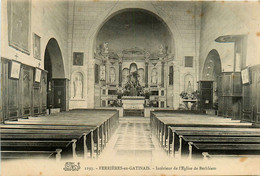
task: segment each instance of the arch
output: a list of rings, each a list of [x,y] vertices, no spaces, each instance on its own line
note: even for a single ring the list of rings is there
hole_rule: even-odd
[[[113,17],[123,12],[128,11],[132,9],[137,9],[151,14],[161,21],[162,21],[169,30],[171,34],[172,38],[172,45],[170,46],[175,47],[170,50],[174,51],[174,54],[175,58],[181,59],[183,55],[182,52],[182,38],[176,24],[172,21],[175,21],[167,15],[164,11],[159,11],[157,8],[156,10],[152,4],[150,5],[152,6],[147,6],[147,4],[143,5],[132,4],[128,4],[129,6],[130,7],[122,6],[118,5],[113,8],[103,12],[103,14],[98,17],[96,21],[92,26],[87,36],[85,37],[89,40],[86,40],[86,53],[89,53],[88,58],[89,59],[95,58],[93,56],[94,52],[95,40],[99,31],[106,22]]]
[[[136,63],[131,63],[129,69],[130,74],[133,72],[138,71],[138,68]]]
[[[61,50],[57,41],[55,38],[51,38],[48,42],[45,50],[44,65],[45,69],[49,72],[51,72],[51,77],[54,78],[65,78],[65,71],[64,66],[63,59],[62,55]],[[52,68],[48,68],[49,65]],[[49,69],[46,69],[47,68]]]
[[[66,99],[61,95],[57,95],[56,91],[59,89],[55,88],[54,78],[65,78],[65,73],[63,59],[61,51],[58,43],[56,39],[55,38],[51,38],[48,42],[45,49],[44,58],[44,69],[48,71],[47,76],[47,107],[49,108],[58,107],[62,109],[62,110],[66,110]]]
[[[164,54],[165,51],[169,51],[169,54],[175,48],[171,46],[175,44],[174,43],[173,36],[167,24],[163,20],[153,13],[149,11],[137,8],[128,8],[115,13],[110,16],[103,24],[98,31],[95,38],[95,42],[96,46],[95,51],[97,49],[96,53],[104,52],[104,45],[109,44],[110,51],[122,52],[124,54],[131,54],[135,55],[137,53],[144,56],[146,52],[150,52],[157,51],[161,54]],[[132,50],[135,54],[131,53]],[[122,40],[128,42],[122,42]]]
[[[222,71],[221,60],[218,51],[216,49],[212,49],[208,54],[206,60],[205,59],[202,75],[203,76],[202,79],[205,80],[217,81],[217,77]]]
[[[126,9],[126,5],[121,6],[121,5],[116,4],[112,9],[109,9],[105,11],[101,14],[99,16],[95,21],[95,22],[90,29],[87,35],[86,36],[86,42],[85,47],[86,45],[85,53],[89,53],[85,59],[89,62],[88,66],[93,67],[94,61],[93,62],[94,54],[94,49],[96,36],[101,28],[109,19],[118,14],[133,8],[143,10],[154,15],[164,22],[168,27],[171,33],[174,44],[173,43],[172,48],[174,45],[174,54],[175,58],[180,59],[184,58],[183,57],[182,46],[182,38],[176,24],[173,22],[174,20],[168,16],[165,12],[154,8],[153,4],[147,5],[147,3],[143,4],[138,4],[136,3],[134,4],[130,3],[132,4],[127,4],[128,6]]]
[[[108,20],[119,13],[133,8],[137,9],[144,10],[151,13],[156,16],[164,22],[169,28],[169,30],[172,36],[172,41],[174,44],[170,45],[175,48],[170,50],[174,51],[173,55],[176,61],[177,60],[181,60],[183,57],[183,46],[182,48],[183,43],[182,38],[177,26],[174,22],[175,19],[171,18],[167,13],[160,9],[156,9],[152,2],[151,3],[143,2],[133,3],[129,2],[123,3],[117,3],[116,1],[113,7],[109,8],[99,15],[95,22],[91,27],[85,37],[86,38],[85,49],[85,53],[88,53],[85,58],[88,68],[88,77],[93,79],[88,79],[89,82],[88,85],[92,85],[95,80],[94,81],[94,73],[93,71],[95,62],[93,58],[94,58],[94,46],[96,46],[95,40],[98,33],[101,28],[106,22]],[[89,86],[88,96],[88,100],[89,98],[90,102],[94,102],[95,101],[94,94],[94,86],[90,87]],[[94,107],[94,103],[90,103],[88,107]]]

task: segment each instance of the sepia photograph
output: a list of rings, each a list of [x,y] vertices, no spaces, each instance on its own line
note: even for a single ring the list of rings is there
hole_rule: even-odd
[[[1,0],[1,40],[0,79],[1,83],[0,102],[0,175],[5,176],[130,176],[215,175],[260,175],[260,18],[260,1],[242,0],[238,1],[224,0],[207,1],[191,0],[178,1],[174,0],[32,0]]]

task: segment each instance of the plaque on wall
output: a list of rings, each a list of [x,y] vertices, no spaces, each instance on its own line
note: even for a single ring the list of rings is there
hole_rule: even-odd
[[[30,54],[30,12],[31,14],[30,5],[30,0],[24,0],[22,1],[12,1],[9,3],[8,12],[8,20],[9,26],[8,24],[9,40],[9,45],[25,53]]]
[[[38,82],[39,83],[41,79],[41,70],[37,68],[35,68],[35,82]]]
[[[100,68],[100,80],[103,81],[106,79],[106,70],[105,65],[101,65]]]
[[[82,52],[73,52],[73,65],[78,66],[83,66],[83,61],[84,53]]]
[[[249,84],[250,83],[249,72],[249,68],[247,68],[242,70],[241,70],[242,84]]]
[[[34,57],[39,60],[41,60],[40,55],[41,57],[40,44],[40,36],[39,36],[36,34],[34,34],[33,51]]]
[[[10,78],[19,79],[20,75],[21,63],[14,61],[12,61],[11,64],[10,74]]]

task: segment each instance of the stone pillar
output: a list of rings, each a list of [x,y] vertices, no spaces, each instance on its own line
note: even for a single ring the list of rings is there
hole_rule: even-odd
[[[163,60],[161,63],[161,87],[164,87],[164,67],[165,63]]]
[[[108,57],[106,57],[105,59],[106,63],[105,61],[106,73],[106,81],[105,82],[106,84],[110,82],[109,77],[109,64]]]
[[[145,65],[145,87],[148,87],[148,70],[149,72],[148,64],[150,63],[146,62]]]
[[[119,87],[122,87],[122,62],[123,61],[119,60]]]

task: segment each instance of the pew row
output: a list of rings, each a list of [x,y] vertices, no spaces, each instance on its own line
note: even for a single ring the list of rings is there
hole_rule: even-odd
[[[75,148],[79,149],[78,154],[81,150],[85,151],[83,152],[84,158],[86,158],[88,149],[90,149],[90,156],[93,157],[94,151],[94,146],[97,156],[104,147],[112,130],[111,129],[115,128],[118,124],[118,112],[108,113],[101,113],[100,112],[98,116],[96,111],[92,111],[92,115],[88,116],[89,112],[81,111],[79,112],[75,111],[72,113],[61,113],[58,115],[50,116],[32,117],[28,117],[24,119],[18,119],[18,121],[6,121],[4,125],[0,125],[2,134],[1,139],[10,144],[2,147],[11,148],[14,144],[11,140],[18,142],[16,146],[21,148],[20,152],[14,152],[14,155],[29,155],[24,151],[22,151],[22,147],[26,144],[21,142],[21,140],[29,140],[31,145],[30,147],[31,149],[36,146],[39,148],[45,143],[47,146],[46,140],[53,140],[53,145],[56,141],[56,146],[62,146],[60,140],[73,140],[74,150],[72,149],[72,155],[77,156]],[[39,151],[26,151],[29,153],[40,154]],[[7,151],[9,155],[13,151]],[[50,153],[49,151],[40,151],[45,152]]]
[[[151,120],[151,124],[154,130],[154,133],[157,137],[162,147],[167,151],[169,155],[175,156],[175,153],[178,152],[182,156],[188,155],[190,159],[194,156],[202,156],[202,152],[206,152],[211,151],[218,152],[218,154],[234,153],[239,154],[259,154],[260,148],[257,148],[260,143],[260,129],[254,126],[250,123],[245,123],[238,121],[234,121],[229,119],[217,117],[212,117],[196,114],[198,115],[172,114],[162,113],[157,116],[157,113],[151,113],[150,120]],[[213,149],[208,147],[215,144],[219,144],[219,149],[217,146]]]
[[[21,150],[11,151],[1,150],[1,158],[2,160],[17,159],[43,159],[55,157],[57,161],[60,161],[61,157],[61,155],[62,149],[57,149],[54,151],[33,151]]]
[[[235,142],[240,143],[244,142],[251,143],[258,143],[259,141],[260,133],[260,129],[252,128],[220,128],[214,127],[216,128],[211,128],[203,127],[205,128],[197,127],[169,127],[168,130],[167,147],[166,151],[167,149],[168,154],[174,156],[176,151],[177,151],[182,154],[183,148],[184,147],[188,145],[184,145],[190,142],[214,142],[214,140],[217,142],[226,142],[233,143]],[[183,139],[187,142],[183,144]],[[249,142],[251,138],[252,142]]]
[[[219,154],[212,152],[202,152],[203,160],[214,159],[221,159],[225,158],[232,159],[239,159],[246,158],[244,159],[249,158],[255,158],[259,159],[260,157],[260,155],[256,155],[252,154],[251,155],[231,154]]]

